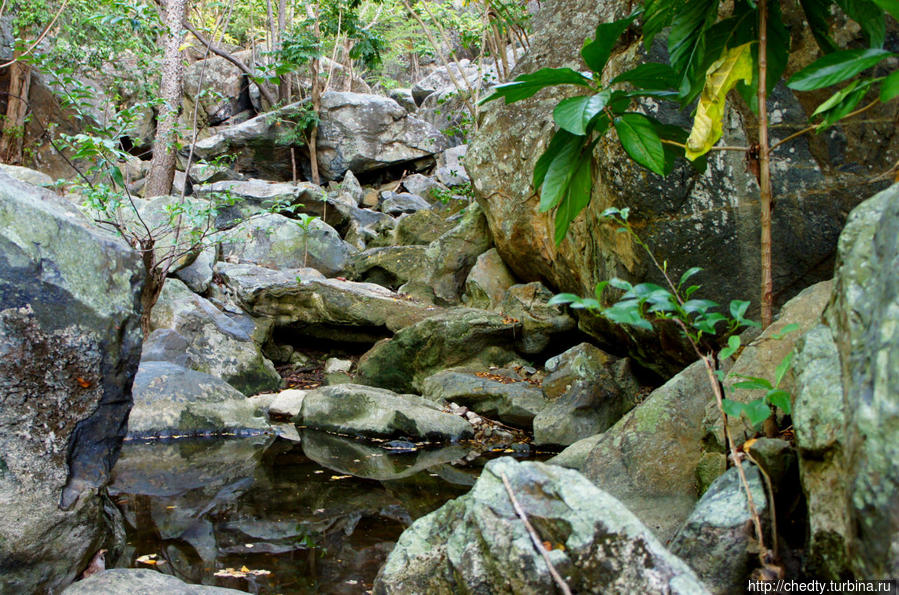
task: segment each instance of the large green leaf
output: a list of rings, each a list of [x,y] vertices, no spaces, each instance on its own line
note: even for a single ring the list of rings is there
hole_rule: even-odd
[[[874,48],[868,49],[845,50],[826,55],[798,72],[789,80],[788,85],[792,89],[800,91],[809,91],[833,85],[848,79],[880,62],[893,54],[885,50]]]
[[[837,92],[818,107],[812,116],[821,115],[822,119],[816,127],[816,132],[822,132],[853,111],[867,93],[874,82],[873,80],[856,80]]]
[[[639,14],[637,11],[627,17],[610,23],[603,23],[597,26],[594,39],[584,45],[580,53],[588,67],[596,73],[602,73],[613,49],[622,33],[626,30]]]
[[[791,414],[791,397],[790,393],[782,389],[773,389],[768,391],[764,399],[769,403],[781,409],[786,414]]]
[[[530,97],[545,87],[566,84],[571,84],[590,87],[592,79],[569,68],[543,68],[533,73],[520,75],[514,81],[495,86],[491,95],[482,100],[481,104],[500,98],[504,98],[507,104],[522,100]]]
[[[836,2],[847,15],[859,24],[868,39],[870,47],[875,48],[879,48],[883,46],[886,32],[883,10],[870,0],[836,0]]]
[[[875,4],[898,20],[899,20],[899,0],[872,0]]]
[[[718,0],[690,0],[674,17],[668,37],[669,60],[676,72],[683,74],[679,90],[682,97],[690,96],[697,83],[701,79],[706,48],[706,32],[714,23],[717,17]]]
[[[557,206],[561,200],[566,195],[571,180],[575,173],[581,151],[587,139],[583,136],[572,135],[572,140],[561,146],[548,166],[541,189],[541,199],[538,207],[540,212],[545,212]]]
[[[533,184],[535,189],[542,187],[545,176],[550,165],[561,150],[565,146],[572,143],[583,143],[584,139],[570,133],[564,130],[558,130],[552,137],[548,146],[535,164],[533,175]]]
[[[558,104],[553,113],[555,122],[563,129],[575,135],[585,135],[588,125],[593,118],[605,108],[611,96],[611,90],[605,89],[594,95],[573,97],[565,99]]]
[[[624,72],[613,79],[610,84],[627,82],[640,89],[655,90],[660,90],[671,89],[677,86],[678,79],[676,74],[672,68],[667,64],[655,63],[643,63],[634,68]]]
[[[565,236],[572,221],[587,205],[590,201],[593,181],[592,168],[592,155],[595,142],[588,145],[581,153],[565,197],[560,204],[556,212],[554,224],[555,228],[555,243],[559,244]]]
[[[665,175],[666,163],[664,149],[660,139],[651,120],[641,113],[625,113],[614,119],[614,125],[620,141],[625,150],[633,160],[659,175]]]
[[[881,89],[880,99],[883,103],[891,100],[897,96],[899,96],[899,70],[897,70],[892,73],[883,81]]]
[[[647,50],[657,34],[670,24],[674,16],[683,4],[683,0],[645,0],[644,4],[643,25],[644,44]]]
[[[701,156],[710,150],[723,134],[722,123],[727,93],[740,81],[748,82],[752,80],[753,62],[751,56],[751,42],[729,50],[717,61],[710,66],[706,74],[706,83],[699,100],[691,133],[687,140],[685,156],[691,160]]]
[[[824,53],[831,53],[838,50],[838,46],[831,37],[829,24],[831,0],[799,0],[805,14],[806,20],[818,45]]]

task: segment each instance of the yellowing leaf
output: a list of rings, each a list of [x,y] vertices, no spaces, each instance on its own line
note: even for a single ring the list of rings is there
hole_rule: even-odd
[[[188,42],[184,43],[178,48],[179,53],[180,52],[183,51],[186,49],[191,47],[192,45],[192,43]]]
[[[699,100],[692,130],[687,140],[685,155],[687,159],[693,160],[705,154],[722,136],[722,123],[727,93],[741,80],[748,84],[752,82],[753,66],[751,51],[752,41],[726,51],[721,58],[713,63],[706,72],[706,81]]]

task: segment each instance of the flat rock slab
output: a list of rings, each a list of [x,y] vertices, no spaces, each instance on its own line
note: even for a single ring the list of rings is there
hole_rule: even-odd
[[[221,263],[216,268],[228,286],[234,290],[242,306],[254,315],[272,317],[277,325],[284,326],[296,324],[317,325],[322,324],[351,327],[383,327],[393,332],[440,313],[443,309],[411,299],[374,284],[323,278],[319,275],[311,275],[305,270],[291,269],[280,271],[252,265],[236,265]]]
[[[518,462],[508,456],[489,462],[471,491],[417,521],[403,533],[376,579],[373,593],[554,593],[556,588],[547,566],[534,547],[526,529],[514,509],[502,477],[506,478],[513,494],[544,540],[551,542],[550,561],[574,592],[646,593],[703,594],[708,592],[689,567],[666,549],[640,521],[618,501],[574,471],[536,462]]]
[[[304,398],[300,414],[293,420],[296,424],[314,429],[356,435],[375,437],[402,437],[410,439],[443,442],[453,442],[473,436],[472,426],[461,417],[445,413],[436,404],[415,395],[397,394],[387,390],[352,384],[343,384],[310,390]]]
[[[489,372],[463,369],[441,371],[425,379],[422,385],[422,395],[429,399],[454,402],[466,406],[479,414],[521,427],[529,427],[537,414],[549,404],[540,388],[528,382],[510,370],[493,370]]]
[[[175,577],[154,570],[138,569],[117,569],[103,571],[71,585],[62,592],[68,595],[120,595],[126,593],[130,595],[158,595],[164,593],[168,595],[222,595],[244,593],[243,591],[211,586],[188,584]]]

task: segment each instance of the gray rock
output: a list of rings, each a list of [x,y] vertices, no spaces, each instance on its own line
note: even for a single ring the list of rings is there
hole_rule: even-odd
[[[411,91],[416,105],[421,106],[426,98],[434,93],[455,92],[456,88],[451,80],[454,76],[457,83],[466,88],[466,79],[469,84],[477,84],[478,72],[477,68],[470,65],[470,61],[464,59],[457,63],[450,63],[448,68],[444,66],[437,67],[425,77],[414,84]]]
[[[396,215],[404,213],[413,213],[418,211],[432,209],[431,205],[425,200],[419,196],[411,193],[398,193],[389,191],[381,193],[380,211],[390,215]]]
[[[402,437],[415,440],[453,442],[474,436],[471,425],[460,417],[442,412],[438,405],[414,395],[397,394],[387,390],[352,384],[343,384],[310,390],[303,400],[301,412],[293,421],[299,425],[315,429],[354,435],[377,437]]]
[[[810,569],[832,578],[849,573],[860,578],[886,578],[899,575],[899,506],[894,495],[899,487],[899,471],[894,463],[899,455],[899,384],[894,370],[899,369],[899,289],[895,275],[899,262],[899,185],[894,185],[856,207],[840,237],[833,292],[823,320],[828,328],[816,327],[807,338],[798,358],[799,385],[795,412],[801,476],[809,504],[810,526]],[[829,383],[835,380],[834,370],[839,371],[839,395]]]
[[[669,548],[674,555],[678,556],[691,567],[711,592],[724,595],[743,591],[752,570],[757,564],[757,558],[752,552],[752,547],[756,542],[751,526],[751,516],[745,490],[741,482],[736,468],[731,468],[728,472],[718,478],[701,498],[696,507],[671,541]],[[761,517],[766,518],[768,507],[760,472],[753,466],[746,464],[744,467],[755,507]]]
[[[264,417],[255,416],[255,406],[240,392],[219,378],[184,368],[168,362],[143,361],[134,380],[134,404],[128,422],[128,432],[130,437],[144,437],[222,434],[226,432],[270,432],[270,426]]]
[[[491,364],[503,365],[517,359],[510,346],[521,327],[496,314],[472,309],[453,309],[429,318],[400,330],[391,338],[378,343],[362,356],[357,366],[357,377],[360,383],[387,388],[401,392],[411,392],[420,388],[424,379],[439,371],[450,367],[475,365],[484,370]]]
[[[537,414],[545,408],[548,404],[540,388],[531,384],[511,370],[491,370],[489,376],[484,374],[478,375],[476,370],[454,369],[439,372],[425,379],[421,386],[422,395],[431,400],[454,402],[465,406],[482,415],[521,427],[529,428]]]
[[[547,367],[554,370],[543,380],[543,389],[550,401],[534,420],[534,439],[536,444],[570,445],[582,439],[603,432],[609,428],[637,404],[640,385],[634,377],[629,359],[612,356],[587,343],[582,343],[547,362]]]
[[[242,71],[225,58],[213,55],[205,60],[199,60],[185,68],[183,84],[186,108],[185,113],[191,113],[195,103],[199,101],[201,109],[199,113],[200,121],[208,126],[216,126],[240,112],[251,107],[249,92],[249,81]],[[252,67],[254,60],[253,50],[241,50],[232,55]]]
[[[628,413],[611,428],[605,432],[588,457],[584,474],[598,486],[617,498],[635,514],[661,539],[668,540],[688,516],[699,498],[696,470],[703,453],[703,439],[705,432],[702,417],[707,403],[714,399],[702,362],[696,362],[650,394],[648,398]]]
[[[290,269],[278,271],[252,265],[235,265],[220,263],[217,269],[228,287],[232,289],[241,305],[250,313],[272,319],[279,326],[291,326],[299,330],[340,334],[354,329],[371,333],[375,328],[393,332],[439,313],[442,309],[406,298],[375,284],[309,277],[300,270]]]
[[[413,245],[427,245],[436,240],[445,233],[454,227],[455,222],[434,208],[400,216],[397,220],[392,243],[398,246]]]
[[[428,273],[429,266],[426,254],[427,247],[415,245],[395,246],[368,249],[363,252],[351,256],[347,266],[348,277],[355,280],[373,283],[394,289],[412,281],[425,285],[425,279]]]
[[[175,577],[155,570],[115,568],[104,571],[71,585],[62,592],[68,595],[119,595],[123,593],[128,593],[134,595],[156,595],[163,593],[174,595],[222,595],[243,593],[243,591],[219,587],[189,584]]]
[[[341,272],[353,250],[333,228],[319,219],[311,219],[306,230],[299,222],[277,214],[267,214],[244,222],[219,236],[224,260],[256,264],[278,269],[308,267],[315,268],[327,276],[333,276]]]
[[[218,377],[248,395],[279,387],[281,380],[272,363],[262,355],[260,345],[264,340],[265,327],[257,328],[257,323],[250,316],[239,314],[227,314],[219,310],[208,300],[194,294],[180,281],[170,279],[166,283],[151,316],[151,330],[162,329],[172,329],[182,335],[188,342],[187,354],[191,369]]]
[[[446,148],[446,140],[440,132],[429,124],[411,116],[396,102],[386,97],[353,93],[327,92],[322,95],[318,141],[319,172],[327,179],[339,179],[348,169],[357,174],[407,162],[412,162],[432,156]]]
[[[395,101],[409,113],[414,113],[417,108],[411,89],[405,88],[396,88],[389,91],[388,96]]]
[[[464,285],[464,292],[462,296],[462,303],[470,307],[494,310],[501,304],[507,290],[515,283],[515,279],[504,263],[494,247],[479,256],[470,271]]]
[[[449,190],[439,182],[430,177],[421,174],[415,173],[406,176],[403,180],[403,187],[409,192],[425,198],[427,200],[433,200],[432,189],[445,190]]]
[[[553,565],[574,592],[668,593],[699,594],[708,592],[686,564],[667,551],[645,526],[619,502],[574,471],[534,462],[522,462],[506,457],[489,462],[470,492],[417,521],[403,533],[375,581],[374,593],[551,593],[555,587],[547,566],[533,545],[525,527],[514,510],[502,478],[506,478],[511,490],[543,539],[554,545],[548,553]]]
[[[216,218],[216,226],[221,229],[232,227],[243,219],[272,209],[277,205],[292,206],[298,211],[321,216],[321,202],[327,195],[321,187],[309,182],[290,183],[286,182],[278,183],[260,179],[249,179],[245,180],[226,180],[205,184],[195,187],[195,193],[198,197],[210,199],[226,197],[229,204],[220,208]]]
[[[20,181],[30,185],[48,187],[54,184],[53,178],[46,174],[29,168],[1,163],[0,164],[0,172]]]
[[[520,321],[522,325],[522,333],[516,344],[519,351],[526,354],[538,354],[546,350],[554,336],[575,330],[576,322],[562,307],[548,303],[554,294],[539,282],[515,285],[508,289],[500,306],[500,310],[505,314]]]
[[[139,255],[113,235],[101,231],[64,200],[50,192],[0,173],[0,509],[0,592],[25,593],[58,590],[77,576],[100,548],[113,549],[116,526],[121,530],[121,518],[107,510],[108,501],[98,495],[108,481],[108,474],[117,457],[131,403],[131,384],[140,358],[139,299],[144,277]]]
[[[176,271],[174,276],[185,283],[192,291],[198,294],[203,294],[208,290],[213,277],[213,268],[215,264],[216,255],[216,251],[215,247],[210,246],[200,252],[192,263]]]
[[[463,164],[463,160],[467,152],[467,145],[461,145],[447,149],[438,157],[438,166],[436,172],[437,179],[443,184],[450,187],[459,186],[472,182],[469,177]]]
[[[190,368],[192,363],[188,350],[190,346],[188,340],[176,331],[167,327],[153,330],[143,343],[141,355],[141,361],[159,361],[168,362],[183,367]]]
[[[269,405],[268,410],[270,416],[290,418],[291,419],[295,417],[300,413],[305,396],[308,391],[293,389],[288,389],[278,393],[274,397]]]
[[[344,176],[343,180],[341,182],[341,188],[351,196],[356,203],[357,206],[362,204],[362,201],[364,197],[364,192],[359,182],[351,170],[348,170]]]
[[[545,463],[557,465],[578,471],[583,472],[590,453],[602,438],[602,434],[597,434],[581,439],[568,446],[557,455],[547,460]]]
[[[491,246],[492,241],[483,212],[476,204],[471,204],[465,210],[457,225],[429,245],[425,254],[429,262],[428,275],[425,281],[429,292],[432,292],[436,303],[442,305],[453,305],[459,303],[463,285],[478,256]]]

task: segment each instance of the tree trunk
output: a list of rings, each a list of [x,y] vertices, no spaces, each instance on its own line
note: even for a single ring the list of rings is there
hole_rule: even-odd
[[[0,140],[0,161],[10,164],[20,164],[23,157],[22,153],[25,130],[25,117],[27,113],[31,74],[31,64],[15,62],[10,65],[10,78],[7,109]]]
[[[150,197],[170,194],[175,173],[176,157],[177,124],[182,97],[183,67],[181,59],[182,25],[186,18],[186,0],[165,0],[163,7],[163,20],[168,30],[164,39],[164,54],[160,92],[163,102],[157,121],[157,127],[153,147],[153,155],[144,195]]]
[[[321,101],[321,92],[319,72],[320,70],[320,61],[316,58],[310,61],[310,71],[312,79],[311,94],[312,107],[315,114],[320,113]],[[308,136],[308,146],[310,158],[311,181],[315,184],[319,184],[320,182],[317,159],[317,139],[318,125],[312,126]],[[307,14],[313,21],[314,33],[316,38],[320,38],[320,29],[317,8],[307,4]]]
[[[283,38],[286,28],[286,16],[287,0],[279,0],[278,11],[278,28],[277,47],[279,50],[282,48]],[[285,104],[290,102],[290,92],[289,75],[284,75],[279,82],[278,90],[279,100]]]
[[[761,311],[762,327],[767,328],[773,320],[772,228],[772,190],[770,176],[770,163],[768,133],[767,102],[767,0],[760,0],[759,5],[758,91],[760,174],[760,218],[761,236],[760,240],[761,256]]]

